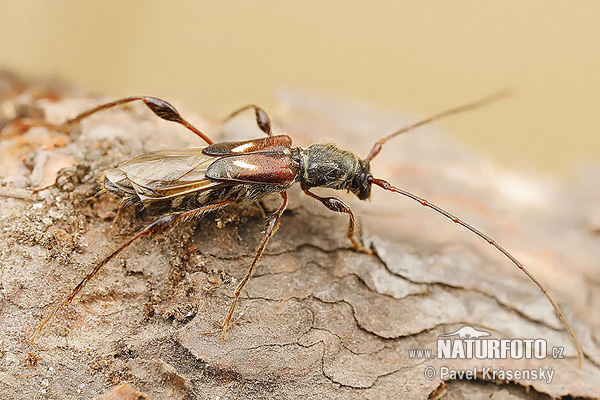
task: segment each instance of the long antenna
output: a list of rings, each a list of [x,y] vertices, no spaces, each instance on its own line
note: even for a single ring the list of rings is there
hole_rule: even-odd
[[[416,128],[451,115],[473,110],[508,96],[513,92],[509,89],[504,89],[485,98],[454,108],[445,111],[429,117],[402,128],[384,137],[374,144],[366,160],[370,161],[378,155],[382,148],[383,144],[395,137],[401,134],[406,133]]]
[[[550,295],[544,285],[532,275],[530,271],[519,261],[511,254],[494,240],[471,225],[461,220],[457,217],[425,199],[406,191],[392,185],[387,181],[380,179],[372,178],[371,182],[376,185],[381,187],[386,190],[400,194],[409,198],[419,203],[423,206],[428,207],[456,223],[466,228],[493,246],[509,259],[532,281],[536,284],[551,304],[556,314],[566,329],[574,344],[578,355],[578,368],[581,369],[583,360],[583,353],[579,342],[570,323],[560,307]]]

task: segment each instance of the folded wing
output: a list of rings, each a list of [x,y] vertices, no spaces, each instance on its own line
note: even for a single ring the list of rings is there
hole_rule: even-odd
[[[107,171],[104,182],[106,189],[123,196],[136,196],[144,203],[171,198],[226,185],[228,184],[223,182],[214,182],[207,179],[205,175],[207,167],[219,157],[204,154],[201,148],[183,149],[163,150],[140,155],[130,160],[118,167]]]

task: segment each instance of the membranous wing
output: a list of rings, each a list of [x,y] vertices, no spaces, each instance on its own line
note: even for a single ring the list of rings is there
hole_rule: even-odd
[[[203,191],[239,184],[259,184],[283,187],[289,186],[294,182],[298,167],[291,157],[291,139],[285,135],[269,137],[239,142],[224,142],[201,148],[163,150],[140,155],[107,172],[104,181],[106,189],[122,196],[136,197],[143,203],[175,198]]]
[[[143,203],[183,196],[191,193],[223,186],[227,183],[210,181],[205,175],[208,166],[219,157],[207,155],[202,152],[203,148],[162,150],[137,156],[118,167],[107,171],[104,184],[107,190],[123,195],[137,196]]]

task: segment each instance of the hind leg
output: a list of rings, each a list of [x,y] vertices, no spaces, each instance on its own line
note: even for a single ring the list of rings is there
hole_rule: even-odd
[[[112,108],[117,106],[136,101],[141,101],[155,114],[162,119],[178,123],[190,130],[200,137],[210,145],[213,141],[187,121],[186,121],[172,105],[166,101],[158,98],[145,96],[136,96],[121,99],[104,104],[83,112],[54,128],[63,132],[67,131],[69,127],[98,112]],[[43,126],[50,127],[50,124],[45,123]]]

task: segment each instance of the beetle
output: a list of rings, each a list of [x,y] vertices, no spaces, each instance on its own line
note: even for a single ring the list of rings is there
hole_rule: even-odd
[[[361,200],[369,200],[373,185],[409,198],[435,211],[483,239],[503,254],[539,288],[548,300],[567,331],[576,348],[580,368],[583,356],[580,344],[568,319],[542,283],[530,273],[528,269],[510,253],[489,236],[445,210],[423,198],[373,176],[370,171],[370,163],[379,153],[387,141],[421,126],[444,117],[480,107],[504,95],[500,93],[484,99],[445,111],[393,132],[375,143],[365,159],[331,144],[313,144],[305,148],[293,147],[291,137],[284,134],[273,135],[269,116],[263,109],[252,103],[229,114],[227,120],[246,110],[254,110],[256,123],[266,137],[242,141],[214,143],[211,139],[183,118],[171,104],[159,98],[143,96],[130,97],[103,104],[82,113],[58,126],[43,125],[66,133],[75,124],[95,113],[127,103],[141,101],[160,118],[181,124],[204,140],[208,146],[186,149],[162,150],[140,155],[105,173],[101,182],[105,189],[144,207],[152,207],[159,204],[166,205],[170,212],[159,217],[128,240],[98,263],[34,330],[30,343],[58,311],[67,305],[104,265],[141,237],[169,230],[184,220],[192,219],[234,203],[254,203],[271,194],[280,194],[282,205],[269,216],[263,238],[255,252],[251,265],[235,290],[233,300],[222,326],[221,340],[225,338],[241,292],[252,276],[269,240],[277,230],[288,203],[286,191],[297,182],[305,194],[317,200],[330,210],[348,215],[346,235],[355,251],[371,254],[371,250],[363,246],[355,237],[356,219],[350,207],[337,197],[322,197],[312,192],[311,188],[322,187],[351,192]]]

